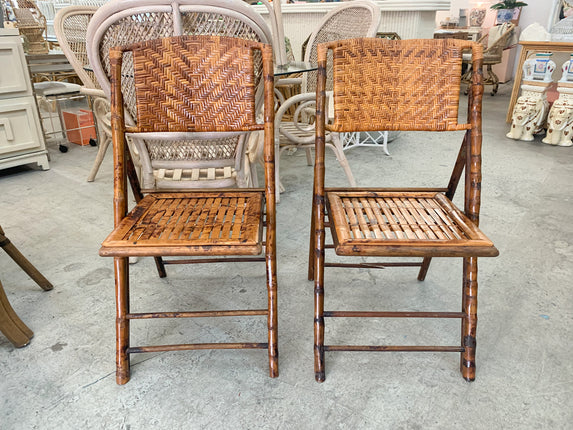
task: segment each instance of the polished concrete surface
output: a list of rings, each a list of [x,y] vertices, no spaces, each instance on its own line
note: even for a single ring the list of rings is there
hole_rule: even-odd
[[[0,334],[0,429],[150,429],[177,428],[298,429],[332,428],[355,429],[567,429],[573,421],[573,343],[573,290],[570,283],[573,270],[573,148],[552,147],[539,142],[516,142],[506,138],[505,114],[511,88],[506,84],[495,97],[484,95],[483,185],[481,227],[501,251],[498,258],[482,258],[479,263],[479,314],[476,382],[468,383],[459,375],[459,356],[455,353],[326,353],[327,382],[315,383],[313,372],[313,287],[306,277],[312,174],[302,151],[282,158],[284,193],[278,209],[279,317],[280,377],[269,379],[265,351],[192,351],[134,355],[131,380],[126,386],[116,386],[114,372],[114,285],[111,259],[98,257],[98,247],[112,226],[111,152],[94,183],[85,182],[97,148],[71,145],[68,154],[50,144],[51,170],[41,171],[26,167],[0,171],[0,223],[11,240],[54,285],[54,291],[44,292],[4,254],[0,252],[0,278],[14,309],[35,334],[29,346],[17,350]],[[131,266],[133,311],[265,307],[263,264],[183,266],[167,266],[168,278],[159,279],[150,258]],[[434,260],[425,282],[416,282],[416,269],[331,269],[326,276],[326,302],[331,309],[426,310],[460,310],[461,259]],[[389,145],[390,156],[384,156],[380,148],[355,148],[346,153],[359,184],[393,185],[402,183],[446,185],[461,135],[405,133]],[[327,322],[328,342],[382,343],[457,343],[459,336],[457,321],[407,320],[361,320]],[[264,318],[133,322],[133,337],[138,344],[225,341],[265,341]],[[327,182],[345,184],[345,177],[330,152]]]

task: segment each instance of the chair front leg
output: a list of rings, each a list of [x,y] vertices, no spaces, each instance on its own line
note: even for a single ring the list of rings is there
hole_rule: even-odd
[[[477,309],[477,295],[478,291],[477,274],[477,257],[463,258],[463,268],[464,272],[463,279],[462,311],[465,315],[462,320],[461,337],[462,346],[464,350],[461,354],[460,368],[463,378],[470,382],[475,380],[476,365],[475,361],[476,349]]]
[[[116,300],[116,380],[117,384],[122,385],[128,382],[130,378],[130,368],[129,355],[127,351],[129,347],[129,335],[130,323],[127,317],[129,310],[129,270],[128,259],[124,257],[115,257],[114,261]]]
[[[278,344],[278,324],[277,301],[277,288],[276,265],[276,254],[273,249],[271,252],[272,256],[267,257],[267,279],[268,301],[268,344],[269,366],[270,377],[274,378],[279,376],[278,359],[279,361]]]
[[[317,208],[316,203],[312,205],[315,216],[314,223],[316,227],[314,234],[314,277],[315,281],[314,286],[314,304],[315,308],[314,317],[314,360],[315,378],[317,382],[323,382],[325,378],[324,343],[324,331],[325,327],[324,320],[324,262],[325,252],[324,248],[325,244],[324,215],[324,202],[322,202],[322,206]],[[316,198],[325,198],[321,196]]]
[[[316,208],[314,202],[315,197],[313,194],[313,202],[311,205],[311,220],[309,248],[308,261],[308,280],[311,281],[315,279],[315,260],[316,256],[315,255],[316,243],[315,224]]]

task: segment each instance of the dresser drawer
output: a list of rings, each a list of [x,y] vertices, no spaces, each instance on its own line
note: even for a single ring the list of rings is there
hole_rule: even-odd
[[[7,100],[0,100],[0,158],[16,155],[21,152],[26,152],[36,149],[44,149],[44,145],[42,137],[39,133],[39,121],[33,96],[24,97]]]
[[[0,63],[2,66],[0,70],[0,98],[15,97],[20,96],[31,95],[31,85],[25,59],[19,38],[14,36],[0,38]]]

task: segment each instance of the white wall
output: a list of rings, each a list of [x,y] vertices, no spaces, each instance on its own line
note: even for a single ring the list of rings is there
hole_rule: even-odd
[[[523,29],[532,24],[536,22],[547,28],[548,21],[551,10],[552,0],[524,0],[529,5],[522,8],[522,11],[520,19],[520,27]]]
[[[547,28],[550,13],[553,0],[523,0],[529,5],[522,9],[522,14],[520,20],[520,25],[522,29],[535,22],[537,22]],[[459,12],[459,9],[464,9],[473,7],[477,3],[489,3],[489,6],[498,2],[495,0],[451,0],[450,13],[453,15],[457,16]]]

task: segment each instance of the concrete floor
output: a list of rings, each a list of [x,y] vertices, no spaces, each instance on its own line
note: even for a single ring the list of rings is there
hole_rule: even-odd
[[[306,280],[306,269],[312,171],[301,152],[282,157],[283,183],[287,189],[278,208],[279,316],[280,377],[269,379],[265,351],[195,351],[134,355],[131,382],[117,387],[114,375],[114,285],[111,259],[99,258],[98,247],[112,227],[112,167],[109,153],[94,184],[85,181],[97,149],[72,145],[65,155],[50,145],[51,169],[45,172],[26,167],[0,171],[0,222],[8,237],[56,287],[50,292],[42,292],[4,253],[0,253],[0,277],[13,307],[35,334],[29,346],[17,350],[0,335],[0,429],[68,429],[233,428],[306,429],[317,428],[426,429],[564,429],[573,427],[573,360],[573,291],[571,284],[573,253],[572,194],[573,148],[552,147],[539,142],[516,142],[506,138],[505,114],[511,88],[506,84],[495,97],[484,95],[483,193],[481,227],[500,249],[500,257],[480,260],[479,320],[476,382],[466,383],[458,373],[458,353],[327,353],[327,380],[316,384],[313,373],[313,312],[312,283]],[[255,264],[212,267],[169,266],[167,279],[158,279],[152,261],[145,259],[132,267],[134,310],[216,309],[223,307],[265,307],[264,266]],[[462,260],[435,260],[424,283],[416,282],[416,269],[358,270],[331,269],[327,274],[327,307],[336,308],[459,310]],[[459,134],[424,135],[406,132],[388,146],[392,156],[384,156],[379,148],[357,148],[346,153],[360,185],[373,184],[375,179],[389,186],[403,182],[406,169],[414,169],[413,184],[431,184],[431,172],[438,172],[439,185],[445,184],[458,149]],[[458,322],[441,323],[427,320],[351,321],[328,323],[326,338],[333,342],[391,343],[457,342]],[[263,317],[239,320],[169,321],[134,324],[133,335],[137,343],[169,342],[258,341],[265,338]],[[329,183],[346,183],[342,172],[330,153]]]

